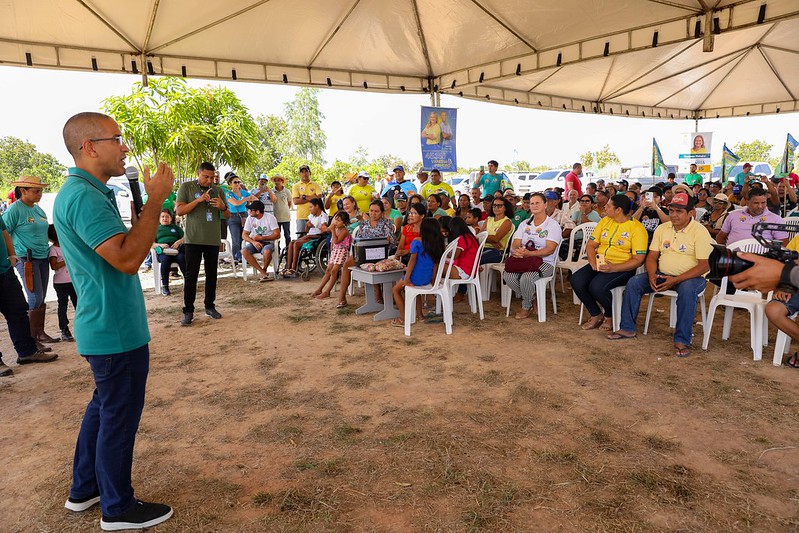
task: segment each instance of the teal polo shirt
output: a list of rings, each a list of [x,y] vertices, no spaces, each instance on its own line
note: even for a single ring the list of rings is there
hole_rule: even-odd
[[[4,214],[5,223],[13,242],[18,257],[26,257],[27,251],[31,251],[33,259],[47,259],[49,254],[49,245],[48,232],[49,224],[45,212],[36,204],[30,207],[18,200],[9,207]]]
[[[743,186],[747,180],[751,177],[756,175],[754,173],[750,171],[751,172],[741,172],[736,176],[735,180],[735,184]]]
[[[113,236],[127,233],[117,208],[113,191],[86,171],[75,167],[68,169],[68,178],[56,197],[53,211],[54,221],[65,260],[80,302],[75,314],[74,326],[78,352],[82,355],[108,355],[134,350],[148,343],[150,339],[143,293],[138,275],[128,275],[117,270],[94,251],[98,246]]]
[[[491,175],[487,173],[480,177],[476,183],[476,185],[482,188],[482,197],[493,196],[497,191],[501,190],[503,177],[501,174]]]
[[[5,240],[2,235],[6,228],[2,215],[0,215],[0,274],[6,273],[11,267],[8,251]]]

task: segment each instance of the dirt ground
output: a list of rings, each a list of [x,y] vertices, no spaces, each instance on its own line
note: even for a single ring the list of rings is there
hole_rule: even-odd
[[[453,336],[445,336],[443,324],[416,324],[410,338],[399,329],[353,313],[356,305],[336,311],[334,299],[321,302],[307,298],[319,278],[261,284],[230,278],[220,280],[218,308],[225,316],[216,322],[200,314],[191,328],[179,327],[182,289],[174,283],[172,298],[146,293],[152,339],[148,397],[137,441],[133,476],[137,497],[172,504],[175,516],[155,532],[358,531],[799,531],[798,372],[770,365],[774,334],[761,362],[752,362],[747,316],[737,315],[733,340],[721,342],[721,320],[717,319],[708,352],[698,349],[687,359],[674,358],[665,301],[658,299],[649,336],[627,341],[607,342],[598,331],[580,332],[571,295],[559,292],[559,313],[542,324],[505,318],[496,293],[487,305],[485,322],[473,317],[464,303],[456,308]],[[62,508],[68,491],[73,448],[82,413],[93,387],[89,369],[71,344],[59,343],[57,363],[14,367],[14,377],[0,380],[3,421],[0,436],[0,531],[72,532],[99,531],[99,508],[76,515]],[[0,346],[10,362],[12,351],[4,323],[0,328]],[[55,308],[48,310],[48,331],[55,332]],[[349,300],[360,306],[363,291]]]

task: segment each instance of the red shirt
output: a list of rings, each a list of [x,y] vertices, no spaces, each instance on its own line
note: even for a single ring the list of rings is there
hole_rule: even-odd
[[[565,185],[564,200],[568,200],[568,192],[572,189],[576,189],[578,193],[578,197],[583,195],[580,178],[572,171],[567,174],[565,178]]]
[[[799,176],[795,173],[790,173],[789,176],[789,180],[790,186],[795,187],[799,184]]]
[[[412,242],[416,237],[419,237],[419,233],[414,231],[414,224],[408,224],[403,226],[401,232],[405,237],[405,240],[403,250],[409,250]]]
[[[470,275],[473,273],[472,271],[478,248],[479,248],[476,238],[469,238],[463,235],[458,238],[457,248],[462,250],[461,254],[455,259],[454,264],[461,268],[465,272]]]

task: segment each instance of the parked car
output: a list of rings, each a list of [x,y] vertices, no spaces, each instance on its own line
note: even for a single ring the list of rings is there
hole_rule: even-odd
[[[457,175],[445,181],[447,183],[451,186],[457,195],[462,194],[469,194],[472,182],[471,183],[469,175]]]
[[[539,176],[540,172],[513,172],[508,175],[514,188],[514,190],[519,196],[533,191],[533,181]]]
[[[106,186],[114,192],[115,198],[120,215],[124,223],[129,226],[131,223],[131,216],[132,196],[129,181],[123,177],[113,177],[107,182]],[[143,202],[147,201],[147,195],[142,182],[138,183]]]
[[[565,189],[565,177],[570,171],[570,169],[559,169],[555,170],[550,170],[540,173],[532,182],[530,192],[540,192],[549,188],[558,187]]]

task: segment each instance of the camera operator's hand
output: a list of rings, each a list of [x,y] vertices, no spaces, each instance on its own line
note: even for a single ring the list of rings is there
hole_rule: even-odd
[[[754,263],[753,266],[738,274],[729,277],[737,289],[748,290],[753,289],[765,292],[775,289],[779,283],[784,265],[782,262],[754,254],[739,252],[738,258]]]

